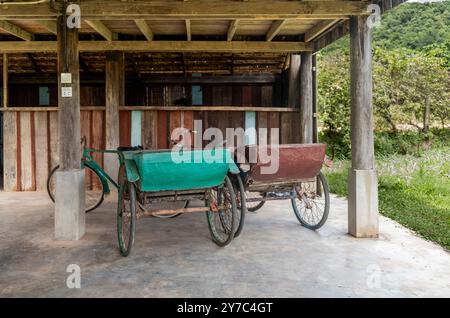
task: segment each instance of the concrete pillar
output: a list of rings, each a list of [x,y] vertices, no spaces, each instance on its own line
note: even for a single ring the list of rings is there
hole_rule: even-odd
[[[106,110],[105,115],[106,133],[106,149],[116,149],[119,145],[120,136],[119,129],[119,106],[124,106],[125,103],[124,98],[124,56],[122,52],[108,52],[106,55],[106,75],[105,84]],[[105,169],[108,174],[116,180],[118,175],[119,164],[117,155],[111,154],[105,154],[104,161]]]
[[[58,66],[58,104],[59,110],[58,114],[59,126],[59,162],[60,168],[56,176],[55,213],[55,238],[61,240],[78,240],[85,234],[85,227],[84,172],[81,168],[80,160],[81,156],[80,133],[80,109],[79,76],[78,28],[68,28],[66,22],[65,5],[63,10],[57,21],[57,44]]]
[[[306,52],[301,54],[300,79],[300,115],[301,143],[313,143],[313,103],[312,68],[312,52]]]
[[[355,16],[350,18],[350,59],[351,81],[351,134],[352,164],[349,172],[348,189],[348,233],[356,237],[378,237],[378,202],[377,177],[374,165],[374,151],[372,95],[372,63],[371,40],[371,29],[367,23],[367,16]]]
[[[55,215],[55,238],[58,240],[76,240],[81,239],[85,232],[85,203],[84,170],[77,170],[67,171],[61,170],[56,172]]]

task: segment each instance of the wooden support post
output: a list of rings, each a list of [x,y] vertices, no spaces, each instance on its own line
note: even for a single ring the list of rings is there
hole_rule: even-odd
[[[108,52],[106,56],[106,77],[105,84],[106,108],[105,117],[106,129],[105,133],[106,137],[106,149],[116,149],[119,145],[119,106],[124,106],[125,102],[124,101],[124,54],[121,52]],[[117,178],[119,165],[117,155],[110,155],[105,155],[104,161],[106,170],[113,178]]]
[[[318,124],[317,103],[317,58],[316,54],[313,54],[312,61],[312,77],[313,105],[312,103],[313,107],[312,109],[313,113],[313,143],[317,143],[319,142],[318,129]]]
[[[8,108],[8,56],[5,52],[3,55],[3,104],[2,106],[6,108],[7,106]]]
[[[302,53],[301,57],[300,76],[300,115],[301,143],[312,143],[313,139],[313,104],[312,71],[312,53]]]
[[[80,104],[79,81],[79,61],[77,43],[78,45],[78,31],[76,28],[72,29],[67,28],[64,21],[58,23],[58,101],[59,113],[60,159],[60,166],[61,170],[81,169],[80,156],[81,151],[80,142]],[[62,74],[71,74],[71,83],[62,84]],[[63,97],[63,89],[67,91],[71,89],[71,97]]]
[[[290,58],[290,62],[288,82],[288,107],[298,108],[300,104],[300,72],[301,58],[299,54],[291,54]]]
[[[374,146],[372,104],[372,63],[371,40],[371,29],[367,22],[367,16],[353,16],[350,20],[350,61],[351,83],[351,137],[352,165],[349,172],[348,221],[348,232],[355,237],[378,237],[378,203],[377,178],[374,166]]]
[[[64,6],[61,16],[58,17],[57,26],[58,84],[58,104],[59,110],[58,114],[59,126],[59,162],[60,168],[56,175],[55,222],[55,238],[62,240],[79,240],[85,233],[84,188],[84,172],[81,168],[80,158],[81,154],[80,137],[80,106],[78,32],[78,28],[68,28]]]

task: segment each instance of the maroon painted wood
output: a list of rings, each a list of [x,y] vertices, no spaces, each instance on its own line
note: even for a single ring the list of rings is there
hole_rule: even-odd
[[[258,155],[257,163],[251,164],[251,168],[248,176],[251,183],[257,183],[286,182],[306,180],[316,177],[319,173],[325,159],[326,144],[285,144],[277,146],[270,145],[266,146],[250,146],[249,152],[251,152],[253,147],[257,147],[258,153],[262,150],[266,153],[271,154],[278,149],[279,155],[279,163],[278,170],[273,174],[264,174],[260,171],[262,167],[269,167],[271,164],[266,162]]]

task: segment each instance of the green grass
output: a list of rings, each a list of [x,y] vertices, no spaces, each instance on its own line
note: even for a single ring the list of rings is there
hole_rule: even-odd
[[[413,230],[420,235],[439,244],[450,251],[450,160],[450,147],[443,147],[425,152],[420,156],[406,155],[394,155],[377,159],[377,168],[379,180],[379,207],[380,213]],[[347,174],[349,165],[349,161],[337,161],[332,168],[326,168],[325,172],[332,192],[342,196],[347,196]]]

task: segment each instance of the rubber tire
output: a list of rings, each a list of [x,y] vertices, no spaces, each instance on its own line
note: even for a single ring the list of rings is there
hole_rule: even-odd
[[[228,236],[228,238],[224,241],[220,241],[214,231],[214,227],[213,222],[214,214],[219,213],[210,211],[206,212],[206,215],[209,229],[213,242],[217,245],[221,247],[228,245],[233,239],[235,235],[238,226],[237,222],[237,209],[236,198],[233,187],[231,181],[227,175],[225,178],[224,186],[226,187],[230,194],[232,209],[232,220],[231,231]],[[205,200],[205,205],[209,207],[209,199]]]
[[[318,180],[322,183],[323,188],[325,197],[325,210],[321,219],[316,225],[311,225],[304,221],[301,216],[299,212],[295,203],[295,199],[291,199],[292,206],[295,214],[298,220],[301,224],[303,226],[311,230],[316,230],[323,226],[327,219],[328,218],[330,201],[329,194],[329,188],[328,184],[324,175],[320,172],[318,176]]]
[[[57,165],[57,166],[53,168],[49,175],[47,179],[47,184],[46,182],[47,190],[48,194],[52,202],[54,203],[55,201],[53,194],[51,193],[50,186],[51,179],[55,172],[59,169],[59,165]],[[102,195],[99,201],[92,207],[91,208],[86,210],[85,212],[88,213],[94,210],[100,206],[103,203],[104,199],[104,192],[103,183],[100,182],[101,185]],[[97,172],[89,167],[89,166],[85,166],[85,169],[88,169],[92,171],[92,173],[96,174],[99,179],[101,180],[100,176],[96,173]]]
[[[235,176],[237,184],[237,185],[239,189],[241,203],[241,207],[240,211],[237,212],[241,214],[240,215],[239,224],[234,237],[237,238],[241,233],[243,229],[245,221],[245,215],[247,210],[246,203],[245,190],[241,177],[238,175]]]
[[[119,249],[121,256],[127,257],[131,250],[134,242],[136,222],[136,192],[134,184],[127,181],[123,181],[127,183],[130,201],[131,220],[129,229],[130,233],[129,232],[130,237],[129,239],[128,246],[124,246],[124,243],[122,239],[122,235],[121,228],[122,224],[121,213],[122,203],[124,191],[124,186],[120,185],[117,214],[117,230]]]

